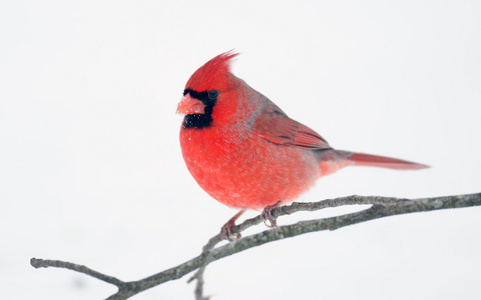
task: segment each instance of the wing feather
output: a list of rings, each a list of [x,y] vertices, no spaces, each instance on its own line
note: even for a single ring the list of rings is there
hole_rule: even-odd
[[[265,108],[261,116],[256,120],[255,127],[256,130],[259,135],[270,142],[277,144],[313,149],[329,149],[331,148],[325,139],[321,137],[318,133],[306,126],[290,118],[279,108],[273,104],[271,104]]]

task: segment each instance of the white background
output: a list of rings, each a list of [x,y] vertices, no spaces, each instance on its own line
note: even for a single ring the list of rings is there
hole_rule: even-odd
[[[136,280],[174,266],[199,254],[202,247],[236,211],[217,203],[194,183],[181,157],[178,135],[182,117],[174,113],[186,81],[196,69],[214,56],[233,48],[242,53],[234,62],[233,73],[278,104],[288,115],[315,129],[336,148],[397,157],[431,165],[429,170],[406,172],[368,168],[350,168],[323,179],[299,200],[312,201],[354,194],[405,197],[425,197],[481,192],[480,168],[481,96],[481,3],[474,1],[222,1],[3,1],[0,7],[0,284],[3,299],[104,299],[115,291],[114,287],[83,275],[60,269],[34,269],[28,264],[31,257],[61,259],[82,264],[125,280]],[[266,245],[213,263],[206,272],[206,292],[216,299],[479,299],[481,292],[481,208],[466,208],[385,218],[330,232],[314,233]],[[132,299],[193,299],[194,284],[186,285],[188,276],[142,293]],[[346,209],[279,219],[280,224],[342,212]],[[266,229],[261,225],[250,233]]]

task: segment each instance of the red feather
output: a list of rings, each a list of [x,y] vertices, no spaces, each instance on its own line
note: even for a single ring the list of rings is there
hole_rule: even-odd
[[[230,69],[232,60],[239,54],[235,53],[231,50],[215,57],[206,63],[193,74],[188,81],[185,88],[190,88],[199,92],[206,91],[213,89],[222,89],[231,81],[229,77],[231,77]]]
[[[352,153],[348,158],[348,160],[353,162],[357,166],[370,166],[386,168],[401,170],[413,170],[426,168],[429,166],[408,161],[387,157],[367,154],[361,153]]]
[[[255,127],[256,130],[259,135],[270,142],[277,144],[314,149],[329,149],[331,148],[325,139],[322,138],[318,133],[306,126],[296,121],[291,119],[279,108],[273,104],[266,107],[260,117],[256,120]]]

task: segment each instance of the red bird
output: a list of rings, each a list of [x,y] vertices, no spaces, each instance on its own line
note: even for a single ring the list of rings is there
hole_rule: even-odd
[[[235,224],[235,220],[247,209],[263,210],[263,218],[269,220],[274,227],[276,222],[269,213],[274,206],[291,202],[314,185],[318,178],[335,172],[347,166],[371,166],[403,170],[427,168],[427,166],[398,159],[333,149],[318,133],[306,126],[288,117],[282,110],[266,97],[252,88],[230,72],[230,62],[239,54],[227,52],[213,58],[201,67],[191,76],[186,85],[177,112],[185,115],[180,132],[180,141],[183,157],[190,172],[197,182],[207,193],[220,202],[230,207],[242,209],[239,213],[223,226],[221,233],[223,238],[232,240],[233,236],[230,229]]]

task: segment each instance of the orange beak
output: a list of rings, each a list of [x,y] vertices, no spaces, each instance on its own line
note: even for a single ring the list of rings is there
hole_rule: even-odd
[[[178,105],[177,109],[177,113],[182,114],[205,114],[205,105],[199,100],[193,98],[188,94],[187,94],[182,97],[181,101]]]

